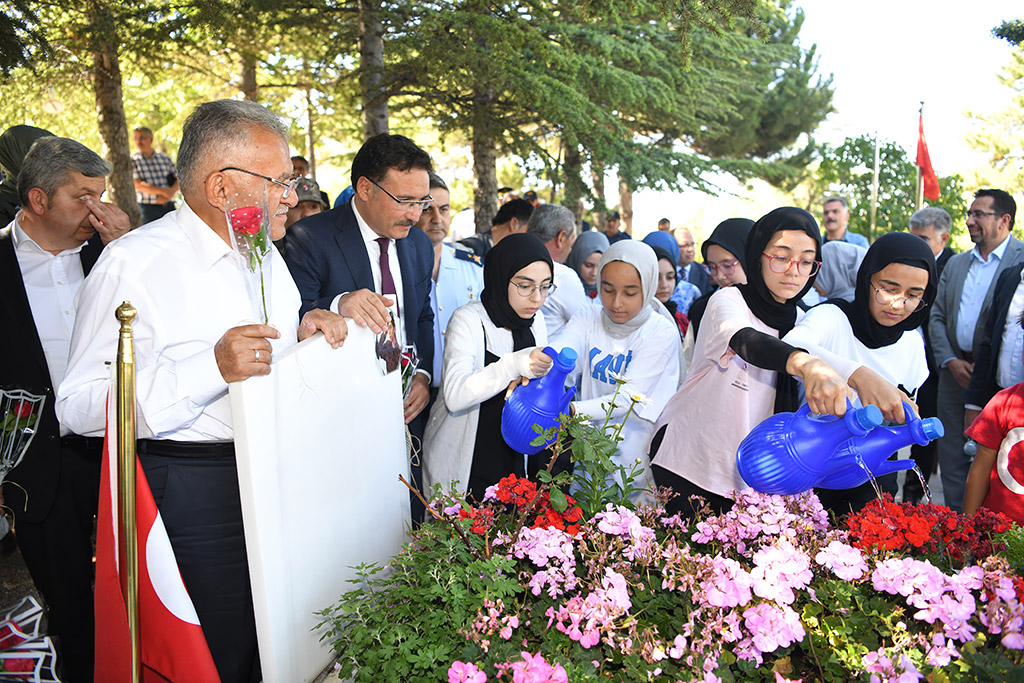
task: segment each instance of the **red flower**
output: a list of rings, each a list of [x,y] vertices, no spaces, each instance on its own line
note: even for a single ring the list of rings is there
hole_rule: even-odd
[[[15,659],[10,659],[0,660],[0,664],[2,664],[2,670],[8,672],[34,672],[36,663],[34,659],[19,658]]]
[[[5,625],[0,633],[0,650],[7,650],[12,648],[25,640],[24,636],[14,630],[19,626],[13,622]]]
[[[33,412],[33,404],[27,401],[19,401],[15,407],[16,416],[21,419],[30,417]]]
[[[254,235],[258,233],[261,227],[262,221],[262,211],[259,207],[249,206],[232,210],[229,215],[231,226],[236,233],[244,235]]]

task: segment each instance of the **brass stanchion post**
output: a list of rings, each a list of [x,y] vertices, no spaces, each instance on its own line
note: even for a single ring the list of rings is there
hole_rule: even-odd
[[[132,682],[137,683],[141,682],[141,645],[139,617],[139,606],[138,545],[136,507],[136,427],[135,360],[132,325],[138,314],[127,300],[116,309],[115,316],[121,325],[118,345],[116,365],[116,413],[119,507],[119,563],[123,570],[120,574],[127,612],[127,619],[131,643]]]

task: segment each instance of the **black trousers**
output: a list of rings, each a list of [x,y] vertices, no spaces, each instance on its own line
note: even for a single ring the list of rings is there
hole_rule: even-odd
[[[933,372],[919,389],[917,393],[918,408],[922,416],[937,416],[938,372]],[[911,456],[921,470],[926,480],[935,472],[937,461],[938,441],[936,440],[925,445],[913,444],[911,448]],[[911,498],[916,499],[923,497],[923,490],[917,477],[908,472],[904,488],[905,493],[904,500]]]
[[[686,479],[657,465],[652,465],[652,472],[655,483],[658,487],[666,487],[672,489],[677,495],[666,503],[666,515],[671,516],[678,514],[684,519],[694,519],[701,504],[690,500],[690,496],[698,496],[704,499],[708,503],[715,514],[723,514],[731,510],[734,504],[734,500],[706,490]],[[649,456],[653,462],[662,442],[668,426],[663,426],[652,439]]]
[[[140,460],[165,526],[187,590],[193,602],[222,683],[254,683],[262,679],[242,519],[236,464],[231,444],[188,444],[184,447],[162,441],[139,441]]]
[[[63,680],[69,683],[89,682],[93,680],[94,640],[93,584],[94,576],[93,553],[94,518],[97,512],[102,446],[102,439],[87,440],[76,437],[73,444],[68,439],[61,447],[61,472],[53,507],[43,522],[33,523],[19,520],[15,510],[15,534],[28,570],[48,609],[48,633],[57,638]]]
[[[141,220],[141,225],[154,221],[173,210],[175,206],[173,202],[169,202],[164,204],[139,204]]]

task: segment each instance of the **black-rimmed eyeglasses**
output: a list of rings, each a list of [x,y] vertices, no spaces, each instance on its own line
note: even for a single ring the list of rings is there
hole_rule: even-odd
[[[429,194],[423,199],[418,200],[404,199],[400,199],[393,195],[378,183],[366,176],[363,176],[376,187],[382,191],[399,205],[404,208],[418,208],[422,211],[431,207],[435,199]]]
[[[282,199],[286,199],[295,188],[302,176],[298,175],[291,176],[286,180],[281,180],[269,177],[246,169],[235,167],[224,167],[217,172],[232,171],[237,171],[251,175],[281,186],[285,188]]]

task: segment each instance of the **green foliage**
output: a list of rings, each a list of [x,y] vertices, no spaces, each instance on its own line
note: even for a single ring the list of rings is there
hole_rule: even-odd
[[[990,114],[970,113],[975,128],[966,139],[974,149],[985,153],[990,157],[987,167],[980,169],[972,180],[978,187],[997,187],[1018,195],[1024,192],[1024,44],[1014,49],[1009,63],[999,75],[1000,83],[1011,91],[1011,99],[1006,109]]]
[[[822,151],[822,159],[817,169],[812,201],[820,211],[820,203],[829,196],[836,195],[846,198],[850,205],[850,229],[867,236],[870,219],[874,156],[874,139],[866,134],[856,138],[848,138],[838,147],[825,146]],[[876,218],[876,237],[887,232],[905,230],[911,216],[915,212],[917,168],[904,149],[891,141],[884,141],[879,144],[879,188]],[[962,177],[955,175],[940,178],[940,199],[929,204],[948,210],[953,220],[953,237],[965,231],[964,218],[967,207]]]
[[[993,35],[1003,39],[1014,45],[1021,45],[1024,41],[1024,20],[1016,19],[1018,20],[1007,20],[997,27],[992,30]]]
[[[327,627],[321,638],[334,640],[341,665],[340,677],[366,683],[378,682],[411,683],[443,680],[441,674],[463,651],[458,638],[437,638],[438,633],[455,634],[468,627],[485,600],[508,600],[523,590],[514,578],[513,562],[499,554],[480,560],[473,556],[459,537],[451,533],[448,525],[428,524],[417,533],[415,541],[407,545],[387,568],[376,565],[363,565],[357,568],[356,588],[343,596],[336,605],[319,613],[324,619],[320,626]]]
[[[1002,543],[1006,545],[1005,549],[998,553],[1002,557],[1006,559],[1010,564],[1014,572],[1024,577],[1024,527],[1015,524],[1011,529],[1001,534],[996,535],[993,540],[996,543]]]

